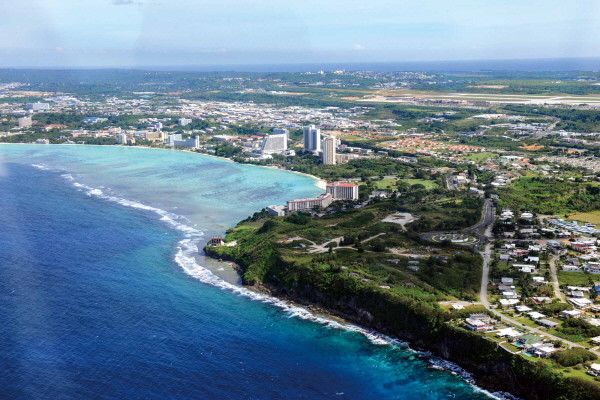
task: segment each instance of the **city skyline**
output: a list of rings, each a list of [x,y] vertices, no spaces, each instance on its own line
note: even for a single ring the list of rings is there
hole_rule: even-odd
[[[323,4],[312,1],[283,3],[270,1],[249,5],[240,0],[195,2],[184,0],[175,5],[158,0],[91,0],[84,6],[73,0],[55,2],[36,0],[26,4],[1,1],[0,10],[5,20],[0,29],[0,67],[125,67],[148,66],[266,64],[336,62],[391,62],[581,57],[596,57],[600,52],[600,28],[595,22],[600,11],[600,3],[581,0],[576,8],[567,3],[552,1],[533,1],[526,4],[511,0],[500,4],[483,5],[475,1],[441,2],[395,2],[377,0],[366,5],[355,1],[345,2],[333,1]]]

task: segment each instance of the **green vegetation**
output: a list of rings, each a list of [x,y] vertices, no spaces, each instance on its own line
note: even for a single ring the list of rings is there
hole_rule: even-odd
[[[561,286],[585,286],[590,284],[590,275],[586,273],[581,272],[559,271],[557,273],[559,282]]]
[[[374,187],[378,189],[389,190],[395,191],[402,188],[406,189],[408,186],[419,185],[423,188],[428,190],[433,189],[439,187],[438,183],[434,180],[420,179],[413,179],[407,178],[401,179],[389,178],[385,178],[380,180],[373,182]]]
[[[567,367],[574,366],[588,361],[592,361],[597,359],[596,355],[582,348],[572,348],[574,349],[559,351],[551,355],[552,359],[562,366]]]
[[[475,161],[480,162],[489,159],[497,158],[498,154],[497,153],[487,152],[482,152],[478,153],[473,153],[463,157],[466,160],[471,161]]]
[[[597,327],[582,319],[574,318],[569,318],[564,321],[557,329],[557,335],[571,341],[578,342],[582,342],[592,337],[600,336],[600,327]]]
[[[400,179],[400,182],[402,182],[406,184],[411,186],[416,185],[421,185],[426,189],[433,189],[439,186],[438,183],[432,180],[418,179]]]
[[[500,199],[499,204],[504,207],[508,207],[514,210],[526,210],[541,214],[564,214],[577,211],[586,212],[600,209],[600,186],[594,183],[575,182],[567,180],[561,181],[553,178],[537,177],[524,177],[517,180],[507,187],[499,190]]]
[[[383,290],[378,286],[389,286],[386,292],[430,303],[431,308],[437,308],[436,302],[450,295],[473,300],[479,286],[481,261],[478,256],[466,251],[457,252],[439,249],[438,256],[428,257],[421,262],[419,272],[407,270],[409,260],[405,257],[398,257],[387,250],[394,248],[421,248],[418,238],[409,232],[403,232],[399,225],[380,221],[398,209],[399,200],[395,199],[376,203],[358,210],[354,209],[316,218],[300,214],[282,218],[269,218],[246,222],[229,231],[226,241],[238,241],[236,246],[211,249],[220,255],[234,258],[244,265],[244,281],[250,283],[269,281],[273,276],[290,286],[299,284],[299,279],[314,275],[320,279],[322,290],[329,290],[334,281],[346,285],[350,284],[376,290]],[[312,248],[320,246],[321,250],[308,250],[306,243]],[[335,243],[331,251],[324,245]]]
[[[411,340],[419,346],[440,351],[448,358],[468,368],[493,370],[496,378],[499,370],[508,370],[520,383],[515,387],[515,394],[524,397],[566,399],[594,399],[599,387],[585,377],[571,374],[567,377],[557,372],[558,368],[547,361],[524,357],[507,352],[495,341],[488,340],[478,334],[455,325],[471,312],[487,312],[480,305],[463,310],[441,309],[438,301],[458,297],[472,300],[477,292],[481,275],[479,256],[464,249],[424,247],[413,233],[400,230],[395,224],[379,222],[385,215],[407,205],[396,199],[389,199],[358,209],[353,209],[319,217],[301,213],[285,217],[269,217],[266,212],[257,213],[228,231],[226,242],[237,241],[236,245],[204,248],[208,254],[235,261],[242,267],[244,283],[255,285],[267,285],[283,295],[317,303],[362,323]],[[592,359],[588,353],[563,353],[555,360],[562,365],[574,365]],[[413,249],[414,258],[389,253],[391,247]],[[469,203],[475,200],[463,199],[460,203]],[[418,270],[408,268],[417,265]]]

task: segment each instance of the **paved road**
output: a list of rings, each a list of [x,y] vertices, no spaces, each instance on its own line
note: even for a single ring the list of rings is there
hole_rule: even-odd
[[[479,240],[469,245],[478,246],[485,244],[492,237],[491,230],[495,215],[495,208],[491,199],[486,199],[482,211],[481,219],[474,225],[470,227],[462,229],[461,231],[437,231],[424,233],[420,235],[423,239],[430,240],[435,236],[442,234],[461,233],[467,233],[477,238]],[[485,229],[490,229],[489,235],[480,233]]]
[[[480,253],[483,257],[482,276],[480,294],[480,302],[488,309],[490,309],[490,305],[487,298],[487,291],[489,280],[489,268],[491,256],[491,245],[489,242],[485,247],[484,251]]]
[[[564,302],[566,301],[566,300],[563,293],[561,292],[557,275],[556,265],[556,261],[558,258],[558,256],[554,255],[549,258],[549,264],[551,275],[552,282],[554,290],[555,296],[557,298]]]
[[[478,223],[468,228],[464,229],[464,231],[469,231],[475,233],[488,227],[493,223],[495,210],[492,199],[485,199],[484,205],[482,211],[482,215]]]
[[[507,322],[515,326],[526,329],[528,331],[535,334],[546,337],[552,340],[558,340],[572,347],[576,347],[585,348],[585,347],[573,342],[567,341],[566,339],[555,336],[542,329],[528,326],[518,321],[503,314],[491,307],[487,297],[487,290],[489,282],[489,268],[491,257],[492,246],[489,242],[485,247],[483,252],[480,252],[483,258],[482,275],[480,293],[480,303],[496,316],[502,321]],[[489,225],[484,235],[489,238],[492,238],[492,225]],[[600,356],[600,354],[597,350],[591,349],[593,353]],[[557,276],[553,273],[553,279]],[[556,281],[556,285],[558,285],[558,281]]]

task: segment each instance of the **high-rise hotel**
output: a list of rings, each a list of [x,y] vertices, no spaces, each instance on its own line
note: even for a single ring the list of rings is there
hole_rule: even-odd
[[[315,125],[311,125],[303,127],[304,151],[308,152],[312,152],[313,154],[318,155],[321,150],[321,134],[320,129],[315,127]]]
[[[322,142],[322,163],[328,165],[332,165],[336,164],[336,154],[337,138],[332,135],[330,136],[325,136]]]

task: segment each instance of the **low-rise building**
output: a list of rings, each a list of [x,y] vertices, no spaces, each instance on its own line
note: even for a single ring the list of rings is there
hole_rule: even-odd
[[[316,198],[306,199],[301,199],[291,200],[287,201],[287,207],[290,212],[299,211],[307,211],[311,210],[315,208],[320,208],[320,209],[328,207],[333,201],[333,197],[331,193],[323,194]]]
[[[561,312],[560,316],[563,318],[577,318],[581,317],[582,313],[581,311],[577,310],[566,310],[562,312]]]
[[[470,318],[465,319],[465,324],[466,328],[471,330],[480,332],[489,330],[493,328],[494,327],[486,322],[485,322],[478,319]]]
[[[266,209],[269,214],[273,216],[284,216],[285,214],[285,207],[282,205],[271,205],[273,206],[268,206]]]
[[[560,324],[558,323],[545,318],[541,318],[543,319],[537,319],[535,322],[540,325],[546,328],[550,329],[554,328]]]

